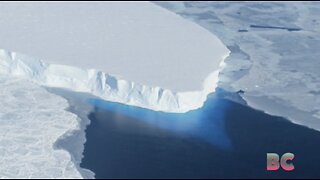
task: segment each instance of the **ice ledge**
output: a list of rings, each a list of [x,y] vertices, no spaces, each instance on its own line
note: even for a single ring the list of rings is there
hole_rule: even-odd
[[[226,57],[222,58],[219,68],[211,73],[204,81],[202,89],[198,91],[178,92],[174,92],[170,90],[159,87],[154,87],[143,85],[133,82],[124,80],[108,74],[104,72],[93,69],[83,69],[71,66],[45,63],[44,61],[21,54],[4,50],[0,50],[0,74],[5,74],[24,78],[32,81],[40,85],[52,87],[64,88],[79,92],[87,92],[107,100],[154,110],[168,112],[181,113],[202,107],[206,99],[208,94],[214,92],[217,86],[219,73],[224,66],[224,60]]]

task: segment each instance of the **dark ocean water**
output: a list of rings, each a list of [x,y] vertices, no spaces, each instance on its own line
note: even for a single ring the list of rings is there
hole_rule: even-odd
[[[91,123],[86,130],[87,141],[85,144],[84,157],[80,166],[94,171],[96,178],[268,178],[320,178],[320,132],[301,126],[293,124],[283,118],[272,116],[250,108],[244,105],[225,99],[222,91],[210,96],[203,108],[186,113],[181,114],[157,112],[140,108],[94,99],[87,100],[96,108],[89,115]],[[275,171],[266,171],[266,155],[269,151],[281,154],[291,152],[295,154],[295,159],[292,161],[295,167],[294,171],[288,172],[283,170]]]

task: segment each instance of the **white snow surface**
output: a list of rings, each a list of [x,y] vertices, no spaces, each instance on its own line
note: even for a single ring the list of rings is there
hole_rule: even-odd
[[[0,2],[0,49],[4,49],[0,61],[7,61],[10,65],[19,64],[15,67],[9,67],[11,71],[19,71],[19,75],[26,76],[43,85],[68,88],[78,91],[90,92],[105,99],[157,110],[173,112],[182,112],[201,107],[209,92],[213,92],[217,86],[218,76],[223,64],[223,60],[228,56],[229,51],[216,36],[200,26],[150,2]],[[28,55],[28,59],[21,55],[4,57],[4,53],[11,54],[17,52]]]
[[[62,138],[70,132],[79,128],[79,120],[77,116],[65,110],[68,106],[67,101],[61,97],[50,93],[39,86],[27,81],[0,76],[0,143],[0,178],[80,178],[84,177],[79,172],[79,163],[74,163],[70,154],[66,151],[62,149],[57,149],[54,145],[58,139]]]

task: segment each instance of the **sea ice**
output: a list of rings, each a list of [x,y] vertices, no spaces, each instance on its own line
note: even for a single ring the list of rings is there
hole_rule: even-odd
[[[219,75],[219,86],[227,90],[235,92],[240,91],[244,91],[241,95],[251,107],[262,110],[273,115],[283,116],[298,124],[304,125],[315,129],[320,130],[320,63],[319,59],[320,53],[319,49],[320,45],[320,2],[156,2],[161,5],[199,24],[218,36],[231,51],[230,56],[225,60],[226,66]]]
[[[3,76],[0,76],[0,144],[0,178],[72,178],[93,177],[93,173],[79,167],[80,162],[74,162],[73,157],[65,150],[55,148],[55,143],[60,139],[70,132],[79,128],[79,120],[77,116],[65,110],[68,106],[67,101],[61,97],[51,94],[44,89],[30,82],[19,79],[15,79]],[[84,142],[79,142],[82,147]]]

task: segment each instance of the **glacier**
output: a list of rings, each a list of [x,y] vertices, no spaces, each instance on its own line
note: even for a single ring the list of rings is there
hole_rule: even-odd
[[[36,2],[0,2],[0,17],[5,17],[0,20],[0,73],[25,78],[44,86],[65,88],[80,92],[89,92],[103,99],[141,107],[159,111],[180,113],[201,107],[206,99],[208,94],[216,90],[219,72],[224,68],[224,59],[228,56],[230,51],[215,35],[198,25],[178,15],[150,2],[50,2],[46,3]]]
[[[73,3],[69,2],[0,2],[0,99],[0,145],[0,154],[0,178],[93,178],[95,173],[80,167],[85,139],[83,127],[89,122],[83,119],[84,114],[75,115],[73,111],[69,109],[68,99],[45,88],[51,87],[89,93],[103,99],[160,111],[181,113],[201,107],[206,99],[208,94],[215,91],[218,81],[218,75],[225,65],[224,61],[230,51],[216,36],[203,28],[163,8],[148,2],[77,2]]]

